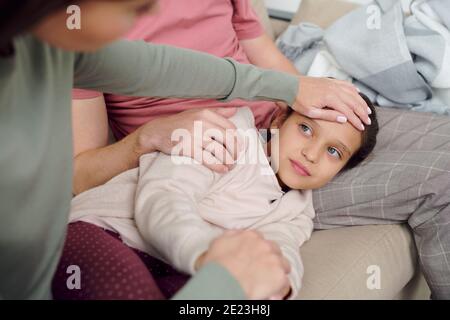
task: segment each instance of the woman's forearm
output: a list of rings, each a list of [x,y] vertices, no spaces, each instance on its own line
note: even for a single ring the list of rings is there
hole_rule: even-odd
[[[139,157],[142,155],[142,152],[138,147],[137,141],[138,137],[138,131],[115,143],[104,147],[86,151],[81,153],[75,157],[74,162],[73,195],[76,195],[92,188],[96,187],[105,183],[117,175],[127,170],[134,168],[138,166]]]
[[[190,50],[151,44],[138,41],[127,41],[123,40],[115,43],[103,49],[91,54],[78,54],[75,63],[75,73],[74,78],[76,87],[96,90],[104,92],[133,96],[171,97],[184,98],[209,98],[222,99],[227,101],[239,98],[250,100],[269,100],[282,101],[293,105],[299,92],[299,78],[289,74],[263,69],[259,69],[251,65],[240,64],[230,59],[223,59],[203,53]]]

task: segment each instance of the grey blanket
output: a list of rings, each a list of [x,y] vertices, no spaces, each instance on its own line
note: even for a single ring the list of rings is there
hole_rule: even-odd
[[[283,53],[294,62],[300,72],[307,75],[318,53],[326,51],[335,61],[340,72],[345,74],[377,105],[385,107],[397,107],[446,115],[450,115],[450,103],[445,101],[442,96],[450,96],[450,0],[415,0],[411,6],[412,15],[406,16],[399,0],[376,0],[371,3],[351,12],[338,20],[325,31],[309,23],[292,26],[280,37],[277,44]],[[332,72],[328,69],[319,76],[335,76],[336,72]]]

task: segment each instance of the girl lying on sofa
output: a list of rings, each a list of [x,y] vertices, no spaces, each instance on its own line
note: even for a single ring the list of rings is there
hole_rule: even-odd
[[[311,235],[313,228],[312,220],[314,216],[311,189],[319,188],[331,180],[338,172],[354,167],[368,156],[375,146],[378,127],[375,110],[366,97],[363,97],[370,106],[372,123],[361,133],[349,123],[343,124],[321,120],[314,120],[288,109],[279,112],[271,122],[271,134],[267,143],[256,129],[252,112],[248,107],[240,108],[230,120],[236,125],[241,147],[233,168],[227,173],[217,173],[187,157],[168,155],[157,152],[141,156],[139,168],[124,172],[104,185],[87,191],[73,198],[70,222],[85,221],[118,233],[126,244],[168,263],[181,272],[193,275],[205,262],[204,255],[211,243],[227,229],[254,229],[280,248],[291,268],[290,283],[286,284],[285,297],[295,298],[300,290],[303,271],[299,248]]]

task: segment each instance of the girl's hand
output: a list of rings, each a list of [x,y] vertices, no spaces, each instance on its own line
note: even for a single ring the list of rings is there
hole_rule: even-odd
[[[203,164],[210,169],[220,173],[224,173],[231,169],[236,159],[239,148],[238,142],[235,134],[236,127],[228,118],[232,116],[236,113],[236,108],[218,108],[214,109],[199,109],[189,110],[173,115],[153,120],[139,128],[136,133],[136,153],[141,154],[158,151],[168,154],[191,157]]]
[[[358,93],[358,89],[349,82],[327,78],[322,78],[301,76],[299,93],[293,107],[294,110],[308,117],[331,121],[344,122],[349,121],[359,130],[364,130],[363,122],[369,125],[371,122],[368,116],[370,110],[365,102]]]

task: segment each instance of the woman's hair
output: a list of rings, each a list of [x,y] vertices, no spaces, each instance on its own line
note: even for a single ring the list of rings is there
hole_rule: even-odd
[[[77,0],[0,0],[0,55],[5,56],[13,54],[14,50],[12,42],[15,37],[27,31],[40,21],[47,16],[72,4],[81,2]]]
[[[341,170],[341,172],[348,170],[355,167],[365,159],[373,150],[376,144],[377,140],[377,135],[379,130],[379,126],[378,122],[375,108],[368,97],[360,92],[360,95],[368,105],[372,112],[369,116],[371,120],[371,124],[365,126],[365,129],[362,133],[362,142],[360,147],[352,156]],[[288,118],[292,114],[293,110],[290,106],[284,116],[284,120]]]

